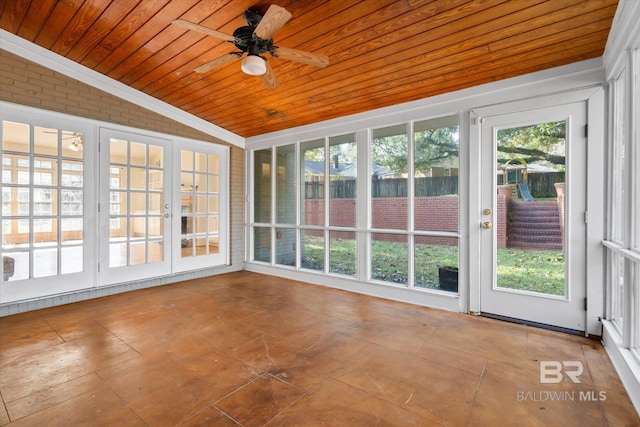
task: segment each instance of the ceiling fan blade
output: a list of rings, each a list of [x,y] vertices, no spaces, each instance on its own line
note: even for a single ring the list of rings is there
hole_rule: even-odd
[[[296,62],[310,65],[320,67],[324,67],[329,64],[329,58],[326,56],[303,51],[287,48],[279,47],[275,47],[274,53],[276,57],[278,57]]]
[[[194,69],[194,72],[199,73],[204,73],[209,71],[215,68],[225,64],[239,57],[234,53],[230,53],[225,55],[224,55],[208,62]]]
[[[232,42],[236,39],[232,36],[204,26],[181,19],[176,20],[172,21],[172,23],[184,29],[191,30],[205,34],[222,40]]]
[[[266,88],[271,89],[278,87],[279,83],[273,71],[273,70],[268,61],[264,61],[266,62],[266,72],[261,76],[264,84]]]
[[[292,15],[284,8],[277,5],[271,5],[257,26],[254,32],[257,37],[263,40],[270,40],[278,30],[291,19]]]

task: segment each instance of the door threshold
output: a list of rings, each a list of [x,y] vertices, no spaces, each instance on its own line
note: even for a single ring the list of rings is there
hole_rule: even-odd
[[[531,321],[510,317],[491,313],[481,312],[480,316],[493,319],[529,326],[565,333],[573,335],[583,336],[587,336],[584,331],[561,327],[558,326]]]

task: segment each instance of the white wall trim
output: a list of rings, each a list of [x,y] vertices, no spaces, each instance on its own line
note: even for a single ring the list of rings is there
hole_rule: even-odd
[[[614,18],[603,56],[605,66],[607,71],[606,77],[607,81],[617,76],[625,66],[625,56],[624,51],[628,49],[640,48],[640,25],[637,24],[640,20],[640,1],[636,0],[620,0]]]
[[[626,390],[629,397],[637,412],[640,414],[640,365],[637,359],[632,355],[630,351],[622,346],[622,341],[615,327],[609,320],[603,320],[603,344],[608,355]]]
[[[448,292],[438,291],[424,291],[391,285],[386,285],[373,282],[364,282],[346,277],[342,277],[335,275],[328,275],[286,267],[274,266],[256,262],[247,262],[244,270],[303,282],[326,287],[338,289],[365,295],[437,309],[453,312],[460,312],[459,301],[459,296]]]
[[[0,48],[28,60],[77,80],[139,106],[167,117],[233,145],[243,148],[245,147],[245,138],[197,117],[97,72],[8,32],[0,28]]]

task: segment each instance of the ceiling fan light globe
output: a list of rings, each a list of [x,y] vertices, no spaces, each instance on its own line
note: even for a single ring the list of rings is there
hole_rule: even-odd
[[[259,56],[255,55],[249,55],[243,59],[241,67],[242,71],[248,75],[257,76],[263,75],[266,71],[266,64],[264,59]]]

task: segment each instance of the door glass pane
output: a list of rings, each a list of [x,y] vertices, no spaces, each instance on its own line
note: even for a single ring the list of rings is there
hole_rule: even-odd
[[[330,182],[329,195],[329,213],[330,217],[329,221],[331,226],[348,227],[356,227],[356,194],[357,172],[357,148],[355,134],[347,134],[347,135],[332,137],[329,140],[329,178]]]
[[[566,121],[558,121],[527,126],[502,129],[497,131],[496,157],[497,193],[496,211],[497,255],[496,284],[498,288],[527,291],[565,297],[565,183],[566,152],[565,143]]]
[[[371,279],[394,283],[395,284],[408,285],[408,251],[407,236],[400,234],[374,233],[371,237],[371,246],[370,250],[371,256]]]
[[[155,168],[163,164],[164,148],[161,146],[111,138],[110,143],[109,187],[111,188],[109,202],[109,239],[110,267],[121,267],[159,262],[163,261],[163,227],[164,223],[162,214],[163,192],[163,170]]]
[[[414,172],[415,198],[414,205],[415,230],[447,231],[458,232],[459,203],[458,192],[459,158],[459,139],[458,116],[452,116],[419,122],[415,123],[414,132],[415,147],[414,152]]]
[[[314,225],[324,225],[324,196],[325,174],[325,156],[324,139],[305,142],[301,144],[301,172],[303,185],[302,192],[301,215],[301,224]]]

